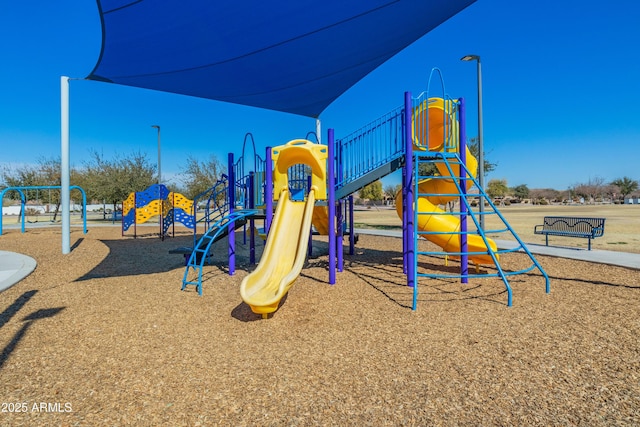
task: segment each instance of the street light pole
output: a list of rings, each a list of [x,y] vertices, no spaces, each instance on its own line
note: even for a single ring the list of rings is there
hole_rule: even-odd
[[[478,162],[479,166],[478,173],[478,181],[480,189],[484,194],[485,187],[484,178],[484,156],[483,133],[482,95],[482,81],[481,60],[479,55],[466,55],[461,58],[462,61],[477,61],[477,81],[478,103]],[[485,219],[484,216],[484,197],[480,197],[480,228],[484,230]]]
[[[158,158],[157,163],[158,165],[158,184],[162,184],[161,165],[161,135],[160,126],[158,125],[153,125],[150,127],[158,129],[157,130],[157,136]]]

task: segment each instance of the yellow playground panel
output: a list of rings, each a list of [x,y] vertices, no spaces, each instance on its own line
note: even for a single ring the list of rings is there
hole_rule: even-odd
[[[179,208],[188,213],[193,211],[194,201],[187,198],[183,195],[179,193],[174,192],[170,192],[167,200],[172,202],[172,208]]]
[[[272,159],[274,163],[273,177],[274,185],[274,200],[278,200],[283,189],[288,189],[288,171],[291,166],[298,164],[305,164],[311,167],[312,173],[312,187],[316,188],[315,198],[318,200],[327,200],[327,184],[326,163],[328,155],[328,151],[326,145],[315,144],[310,141],[302,139],[297,139],[291,141],[284,145],[273,148],[272,153]]]

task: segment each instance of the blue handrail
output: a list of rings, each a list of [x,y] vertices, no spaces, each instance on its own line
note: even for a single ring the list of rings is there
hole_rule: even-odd
[[[188,260],[187,265],[184,272],[182,290],[188,285],[195,285],[199,295],[202,295],[202,274],[204,263],[210,251],[212,244],[224,233],[229,231],[229,226],[239,220],[257,214],[259,210],[251,209],[239,210],[227,214],[214,223],[198,241],[195,245]],[[189,272],[191,268],[198,271],[197,280],[193,281],[188,280]]]
[[[222,174],[221,178],[209,189],[195,196],[193,204],[193,214],[196,219],[196,224],[194,227],[194,248],[197,240],[197,225],[204,222],[205,231],[208,230],[211,224],[226,215],[229,210],[229,205],[227,196],[228,190],[228,178],[226,174]],[[196,216],[198,209],[204,202],[204,216],[197,220]]]
[[[404,156],[403,137],[402,129],[404,108],[399,107],[341,139],[337,139],[335,143],[336,163],[336,190],[341,188],[355,181],[380,167],[385,165]]]

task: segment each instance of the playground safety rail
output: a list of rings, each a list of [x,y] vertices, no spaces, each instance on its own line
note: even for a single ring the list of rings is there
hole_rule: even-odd
[[[197,227],[199,223],[204,223],[204,233],[210,228],[211,224],[223,217],[229,211],[228,192],[228,176],[223,173],[212,187],[195,196],[193,206],[193,214],[196,219],[196,225],[194,228],[194,248],[197,241]],[[202,218],[197,218],[198,208],[204,204],[204,214]]]
[[[401,160],[405,154],[403,133],[404,107],[400,106],[345,137],[335,140],[336,174],[336,198],[340,199],[392,172],[401,166]]]
[[[209,255],[212,244],[215,242],[227,232],[230,234],[235,225],[235,222],[257,214],[259,210],[239,210],[229,213],[214,223],[204,235],[199,240],[195,246],[187,262],[183,278],[182,290],[185,290],[188,285],[195,285],[197,289],[198,294],[202,296],[202,284],[203,266]],[[196,280],[188,280],[190,269],[197,270]]]

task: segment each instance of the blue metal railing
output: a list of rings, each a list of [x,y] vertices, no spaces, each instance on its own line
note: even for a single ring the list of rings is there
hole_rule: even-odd
[[[335,143],[336,163],[336,189],[339,189],[375,170],[380,167],[404,156],[403,137],[402,127],[404,107],[398,107],[385,115],[341,139],[337,139]]]
[[[210,228],[211,224],[217,221],[226,215],[229,210],[229,206],[227,194],[228,192],[228,175],[222,174],[221,178],[210,188],[196,196],[193,203],[193,214],[196,219],[196,224],[194,228],[194,248],[197,240],[197,228],[200,223],[204,224],[204,233]],[[204,209],[204,214],[202,218],[197,218],[197,213],[199,209]]]
[[[238,207],[248,209],[251,205],[256,206],[261,206],[265,203],[264,198],[264,187],[266,184],[265,177],[266,173],[267,161],[259,156],[256,151],[252,133],[247,133],[244,138],[242,154],[233,165],[233,175],[235,178],[235,183],[234,208]],[[253,172],[253,190],[253,203],[249,202],[248,195],[250,172]],[[252,158],[247,158],[245,151],[247,142],[251,142],[251,146],[253,150],[253,154]],[[245,160],[253,160],[252,165],[246,167]]]

